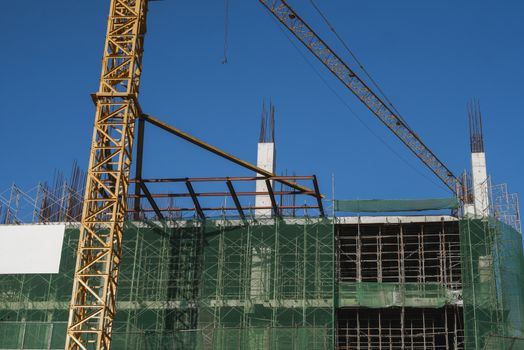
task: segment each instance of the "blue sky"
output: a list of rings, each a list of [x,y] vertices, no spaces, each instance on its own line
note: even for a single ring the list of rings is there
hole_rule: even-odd
[[[224,1],[167,1],[150,3],[140,100],[144,111],[249,161],[255,162],[260,113],[262,101],[272,99],[276,107],[278,170],[319,177],[321,190],[330,196],[332,173],[335,177],[336,198],[410,198],[445,197],[449,194],[432,174],[305,50],[295,48],[275,21],[256,0],[230,0],[228,64],[222,64],[224,33]],[[354,1],[317,0],[318,4],[413,128],[433,151],[456,173],[470,167],[465,103],[472,97],[479,97],[485,120],[485,137],[489,171],[495,182],[507,182],[511,190],[524,193],[523,173],[524,123],[521,104],[524,99],[524,47],[522,43],[524,2],[518,0],[494,1],[390,1],[386,0]],[[85,170],[91,139],[94,110],[89,94],[97,90],[109,1],[7,1],[0,16],[3,27],[0,88],[1,100],[0,156],[3,163],[0,179],[0,189],[7,188],[14,180],[26,189],[52,177],[55,168],[67,171],[76,159]],[[148,129],[146,133],[145,175],[166,177],[248,175],[244,170],[161,132]],[[347,54],[330,33],[307,1],[290,0],[290,4],[354,67]],[[366,125],[351,114],[345,104],[349,105]],[[343,98],[344,104],[331,90]]]

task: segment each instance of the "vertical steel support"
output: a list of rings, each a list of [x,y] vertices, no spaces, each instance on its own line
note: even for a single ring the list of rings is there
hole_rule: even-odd
[[[319,190],[318,182],[316,176],[317,175],[313,175],[313,181],[314,187],[316,194],[317,203],[319,211],[321,217],[325,217],[325,214],[322,201],[322,197]]]
[[[127,206],[126,199],[131,162],[134,134],[134,122],[141,112],[137,101],[140,80],[144,37],[146,29],[147,0],[111,0],[99,90],[93,97],[96,104],[96,111],[81,224],[66,340],[65,349],[110,349],[112,328],[116,310],[116,293],[122,248],[122,234]]]
[[[139,118],[137,128],[137,143],[135,165],[135,179],[139,181],[142,179],[143,150],[144,142],[145,121]],[[141,187],[139,182],[134,182],[134,191],[135,197],[133,207],[134,205],[134,220],[138,221],[140,218]]]
[[[196,194],[192,185],[190,181],[186,181],[186,186],[194,204],[195,208],[196,211],[200,219],[203,220],[205,219],[205,216],[203,211],[201,207]]]
[[[229,190],[232,198],[237,209],[239,215],[242,221],[246,224],[246,218],[244,213],[240,202],[233,185],[231,181],[227,179],[226,183]]]

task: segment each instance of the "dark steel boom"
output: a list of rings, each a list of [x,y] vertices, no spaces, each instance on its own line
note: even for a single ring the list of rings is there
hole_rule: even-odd
[[[461,181],[452,173],[422,141],[412,129],[398,116],[390,109],[384,101],[367,86],[355,73],[312,29],[284,0],[259,0],[301,43],[305,45],[314,56],[319,60],[374,114],[450,189],[456,194],[460,196],[462,185]]]

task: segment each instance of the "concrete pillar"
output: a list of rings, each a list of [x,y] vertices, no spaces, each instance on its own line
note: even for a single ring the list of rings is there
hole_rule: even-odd
[[[471,152],[472,176],[473,194],[474,200],[475,216],[482,217],[487,217],[489,214],[489,199],[488,182],[485,152]]]
[[[272,142],[259,142],[258,145],[257,162],[257,166],[272,173],[275,173],[275,164],[276,160],[275,153],[275,144]],[[271,207],[271,201],[269,195],[257,195],[255,201],[256,199],[256,207]],[[272,209],[255,209],[255,217],[272,217]],[[266,184],[264,180],[257,180],[256,183],[256,192],[267,192],[268,190]],[[271,182],[271,186],[273,186],[273,182]],[[258,173],[257,176],[261,176]]]

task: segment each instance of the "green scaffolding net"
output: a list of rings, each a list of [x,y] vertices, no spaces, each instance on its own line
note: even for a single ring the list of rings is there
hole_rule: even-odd
[[[492,218],[488,219],[465,219],[460,222],[463,294],[464,304],[465,349],[524,349],[524,297],[523,290],[524,280],[522,276],[524,265],[521,234],[512,227]]]
[[[396,283],[388,282],[384,283],[370,282],[339,282],[339,306],[344,307],[388,308],[393,307],[435,308],[440,308],[446,305],[453,305],[459,300],[460,296],[456,291],[448,289],[443,284],[437,283]]]
[[[200,301],[199,329],[204,329],[203,348],[228,349],[332,349],[334,344],[334,253],[332,223],[326,220],[307,220],[302,224],[288,224],[277,220],[274,225],[223,226],[207,229],[202,278],[204,282]]]
[[[112,349],[286,349],[332,349],[334,345],[334,267],[333,225],[331,221],[322,219],[299,219],[293,223],[277,220],[251,223],[245,226],[223,220],[200,222],[182,221],[159,225],[152,223],[128,224],[124,232],[123,253],[117,301],[118,310],[114,325]],[[66,229],[59,274],[19,275],[0,275],[0,349],[63,349],[67,322],[67,307],[70,297],[78,233],[78,229]]]
[[[353,212],[357,213],[364,212],[411,212],[448,209],[457,209],[459,205],[457,198],[436,198],[432,199],[415,199],[393,200],[334,200],[335,211],[340,212]]]

